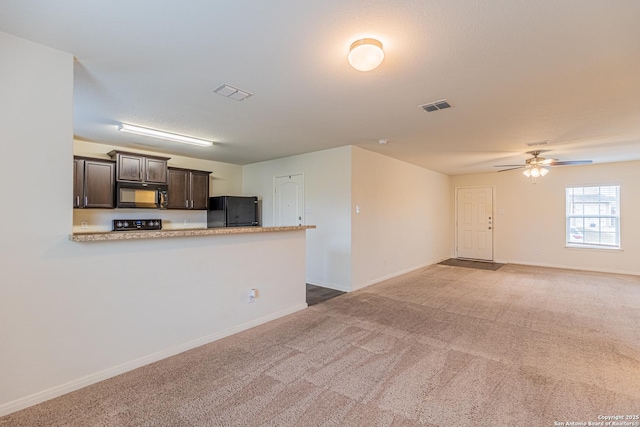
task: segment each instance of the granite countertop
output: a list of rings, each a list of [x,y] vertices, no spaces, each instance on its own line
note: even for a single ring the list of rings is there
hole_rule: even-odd
[[[74,233],[69,236],[70,240],[76,242],[107,241],[118,240],[150,239],[157,238],[203,236],[238,234],[293,231],[311,229],[315,229],[316,225],[305,225],[303,226],[258,227],[243,227],[184,229],[167,230],[135,231],[98,232],[80,233]]]

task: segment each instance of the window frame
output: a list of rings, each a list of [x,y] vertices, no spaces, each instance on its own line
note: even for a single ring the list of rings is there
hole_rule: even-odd
[[[575,249],[622,250],[621,241],[621,199],[622,187],[618,182],[608,184],[570,185],[565,187],[565,247]],[[570,196],[575,196],[575,189],[581,190],[581,194],[586,196],[597,195],[596,199],[590,202],[582,200],[582,212],[578,214],[569,212],[578,204],[574,200],[570,200]],[[577,239],[583,239],[589,233],[597,233],[598,241],[588,243],[577,241]],[[603,234],[613,234],[613,243],[602,243]],[[602,208],[609,204],[613,205],[606,210],[611,211],[611,207],[615,207],[615,213],[602,214]],[[596,205],[598,213],[586,212],[586,204]],[[615,196],[610,196],[601,189],[615,187]],[[587,219],[596,220],[590,224],[596,230],[590,230],[584,226]],[[616,198],[610,201],[602,200],[603,196]],[[592,193],[585,190],[598,188],[598,193]],[[582,220],[582,227],[576,226],[576,220]],[[614,225],[609,227],[603,226],[606,222]],[[603,228],[609,228],[603,232]]]

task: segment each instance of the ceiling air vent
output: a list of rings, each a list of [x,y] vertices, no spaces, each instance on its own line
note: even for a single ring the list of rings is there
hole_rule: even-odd
[[[442,100],[438,101],[418,106],[428,112],[438,111],[444,109],[449,108],[452,106],[446,101],[448,100]]]
[[[239,101],[241,101],[253,95],[253,94],[249,92],[226,84],[223,84],[213,90],[213,92],[226,97]]]
[[[544,146],[549,144],[549,141],[547,140],[543,140],[545,141],[541,141],[526,143],[527,146],[532,147],[540,146]]]

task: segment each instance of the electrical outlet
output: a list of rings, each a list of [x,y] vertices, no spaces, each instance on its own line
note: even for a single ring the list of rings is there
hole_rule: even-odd
[[[88,222],[86,221],[82,221],[81,224],[81,228],[83,229],[87,229],[88,227]]]
[[[256,296],[257,298],[257,293],[256,289],[251,289],[249,292],[248,298],[248,302],[251,303],[255,302]]]

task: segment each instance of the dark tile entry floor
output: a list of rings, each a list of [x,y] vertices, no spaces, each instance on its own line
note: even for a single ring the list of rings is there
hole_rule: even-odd
[[[341,295],[345,293],[345,292],[327,288],[322,287],[314,285],[306,284],[306,301],[309,306],[322,302],[326,301],[333,298]]]
[[[491,270],[495,271],[505,264],[500,263],[490,262],[485,262],[466,260],[452,258],[438,263],[438,264],[443,265],[462,267],[482,269],[485,270]]]

